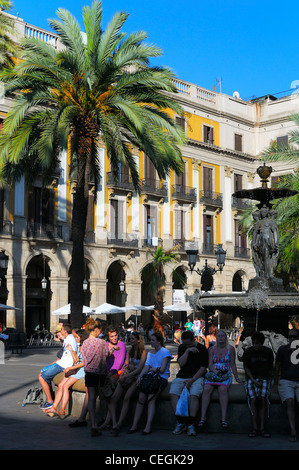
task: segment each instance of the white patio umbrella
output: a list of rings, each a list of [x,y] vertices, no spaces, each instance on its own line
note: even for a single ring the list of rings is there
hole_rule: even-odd
[[[123,313],[126,311],[124,306],[123,308],[107,303],[104,303],[95,308],[92,308],[91,311],[92,314],[110,314]]]
[[[188,302],[184,303],[181,303],[164,306],[164,310],[168,312],[175,311],[191,311],[193,310],[190,306]],[[173,315],[172,317],[172,329],[173,327]]]
[[[66,304],[68,305],[63,306],[56,310],[52,312],[52,315],[67,315],[71,313],[71,304]],[[90,307],[86,306],[83,306],[83,313],[88,314],[94,313],[93,312],[93,311]]]
[[[190,311],[194,310],[190,307],[189,303],[177,303],[179,304],[175,304],[169,305],[164,307],[164,310],[169,311]]]
[[[137,305],[132,305],[130,306],[126,306],[125,309],[127,311],[131,310],[136,311],[152,310],[154,309],[154,305],[149,306]],[[137,314],[135,319],[136,325],[136,329],[137,327]]]

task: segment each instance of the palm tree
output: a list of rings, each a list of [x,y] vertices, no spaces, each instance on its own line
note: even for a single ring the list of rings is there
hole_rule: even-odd
[[[0,79],[6,83],[6,93],[14,93],[16,98],[6,118],[0,140],[1,178],[5,181],[17,180],[23,173],[30,180],[35,169],[46,178],[58,163],[60,150],[69,145],[72,163],[76,170],[76,188],[73,201],[72,218],[72,237],[73,245],[70,289],[72,322],[79,324],[82,319],[84,255],[84,241],[90,177],[95,181],[95,196],[100,174],[98,155],[99,137],[104,141],[114,177],[118,181],[119,161],[129,167],[135,190],[140,191],[138,169],[131,150],[133,146],[143,151],[152,161],[160,178],[164,179],[172,168],[177,174],[183,170],[180,146],[184,140],[183,132],[170,116],[169,110],[179,115],[183,112],[170,93],[177,92],[172,82],[174,75],[168,68],[150,66],[150,57],[160,57],[161,51],[158,47],[145,43],[146,33],[138,32],[128,35],[121,30],[128,16],[125,12],[117,12],[106,29],[102,31],[102,4],[96,0],[91,7],[83,7],[83,21],[86,35],[82,35],[78,21],[67,10],[59,9],[57,13],[58,19],[50,20],[49,24],[58,35],[64,49],[58,52],[52,46],[34,38],[27,38],[22,41],[22,60],[13,67],[0,73]]]
[[[279,178],[276,187],[282,187],[292,189],[298,191],[297,195],[276,201],[274,206],[278,213],[277,222],[280,234],[280,261],[277,270],[281,273],[298,272],[299,250],[299,158],[299,152],[298,148],[299,140],[299,113],[290,117],[296,124],[296,128],[289,133],[289,142],[283,146],[279,146],[276,142],[263,152],[262,156],[266,161],[273,162],[285,162],[289,165],[294,168],[294,172]]]
[[[12,10],[12,4],[10,0],[0,0],[0,67],[14,64],[14,59],[18,56],[19,48],[16,43],[12,38],[12,36],[15,36],[14,23],[13,18],[2,12],[8,12]]]
[[[180,260],[180,256],[177,252],[178,247],[176,246],[171,249],[166,251],[161,247],[157,247],[155,252],[150,252],[153,260],[144,266],[141,271],[141,276],[148,289],[155,297],[154,310],[154,314],[156,325],[156,329],[160,329],[162,321],[163,313],[165,289],[166,278],[165,273],[165,267]]]

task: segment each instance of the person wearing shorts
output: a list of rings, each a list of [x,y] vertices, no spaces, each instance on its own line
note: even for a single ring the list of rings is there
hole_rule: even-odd
[[[44,392],[46,396],[46,401],[39,407],[44,410],[49,409],[53,406],[52,391],[50,386],[53,379],[58,373],[63,372],[64,369],[72,366],[74,362],[73,357],[71,352],[77,352],[78,346],[76,341],[72,333],[72,327],[68,324],[64,324],[61,329],[61,334],[64,340],[63,343],[63,353],[61,358],[59,358],[53,363],[49,365],[42,369],[38,377],[38,379]]]
[[[243,363],[246,376],[245,385],[245,390],[247,395],[249,408],[251,412],[253,429],[249,434],[249,437],[256,437],[259,433],[264,437],[270,437],[270,435],[265,429],[266,408],[269,407],[269,397],[271,389],[271,382],[273,370],[273,366],[274,358],[272,350],[268,347],[264,346],[265,337],[263,333],[259,332],[255,332],[252,336],[252,346],[246,349],[243,356]]]
[[[175,429],[173,430],[173,434],[180,434],[186,430],[189,436],[196,436],[195,423],[199,408],[199,399],[203,391],[204,377],[208,364],[208,353],[206,348],[201,344],[197,342],[192,331],[187,330],[182,333],[181,340],[178,350],[178,361],[180,369],[176,377],[172,382],[170,388],[170,399],[174,412],[176,412],[176,407],[180,396],[185,386],[188,388],[190,395],[190,408],[188,417],[176,416],[177,422]]]
[[[297,439],[295,420],[295,413],[296,401],[299,402],[299,348],[299,333],[297,329],[291,329],[288,334],[288,344],[279,347],[276,357],[274,380],[274,389],[278,391],[281,401],[286,405],[289,424],[291,433],[290,441],[294,443]]]

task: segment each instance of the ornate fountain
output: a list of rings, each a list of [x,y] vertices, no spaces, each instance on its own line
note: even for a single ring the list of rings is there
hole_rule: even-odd
[[[257,202],[257,210],[252,213],[254,221],[252,232],[251,251],[253,264],[257,275],[249,281],[248,291],[238,295],[231,294],[203,296],[197,291],[190,299],[190,304],[193,308],[208,311],[212,314],[217,309],[224,313],[232,313],[234,317],[242,317],[250,330],[276,328],[277,333],[286,333],[288,326],[288,318],[299,314],[299,292],[286,292],[281,279],[276,278],[274,274],[277,265],[279,252],[279,234],[276,219],[277,214],[273,207],[273,200],[289,197],[296,195],[297,191],[284,188],[268,188],[269,179],[273,168],[264,164],[256,170],[261,179],[261,187],[236,191],[232,197],[252,200]]]

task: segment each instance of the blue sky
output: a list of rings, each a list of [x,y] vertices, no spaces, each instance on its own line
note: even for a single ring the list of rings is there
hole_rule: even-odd
[[[162,48],[163,54],[155,63],[170,67],[178,78],[212,90],[221,91],[217,79],[222,80],[221,93],[232,95],[236,90],[244,100],[268,94],[273,94],[280,98],[286,90],[292,90],[299,81],[298,58],[298,23],[299,3],[294,1],[284,2],[261,0],[215,0],[210,2],[199,0],[149,0],[103,0],[103,27],[105,27],[116,11],[126,11],[130,15],[123,29],[128,33],[139,30],[147,31],[148,41]],[[47,19],[55,18],[57,9],[61,7],[70,11],[81,22],[83,5],[91,4],[91,0],[52,0],[48,1],[34,0],[13,0],[14,10],[25,22],[50,30]]]

